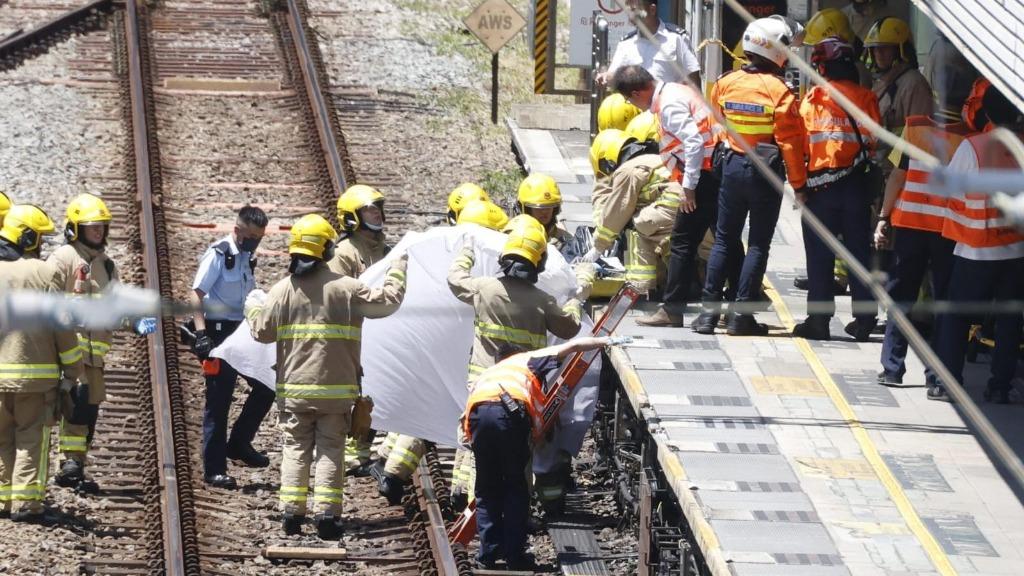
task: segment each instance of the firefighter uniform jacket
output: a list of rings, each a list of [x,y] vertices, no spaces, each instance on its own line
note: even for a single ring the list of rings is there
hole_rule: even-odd
[[[264,305],[247,311],[253,337],[258,341],[266,343],[277,342],[277,398],[283,402],[285,411],[316,410],[324,414],[349,412],[360,391],[360,335],[364,318],[380,318],[390,315],[398,309],[404,297],[406,260],[402,258],[393,264],[382,287],[371,288],[354,278],[342,276],[323,266],[301,276],[290,275],[276,283],[270,291]]]
[[[357,278],[369,267],[378,261],[384,258],[388,250],[382,233],[365,233],[358,231],[348,235],[344,240],[339,243],[335,249],[335,256],[328,265],[331,271],[341,275]]]
[[[47,260],[55,266],[61,290],[68,293],[76,293],[76,280],[79,269],[87,265],[88,271],[82,297],[96,297],[111,283],[118,281],[118,274],[113,262],[108,257],[103,250],[97,250],[89,247],[80,242],[73,242],[62,246],[52,253]],[[112,340],[111,331],[95,331],[78,332],[78,344],[81,349],[85,365],[100,368],[104,368],[104,359],[110,348]]]
[[[506,277],[472,277],[470,272],[474,262],[474,254],[471,248],[465,248],[449,269],[448,284],[453,294],[461,301],[473,306],[475,310],[475,337],[469,368],[469,380],[473,380],[487,368],[493,365],[503,345],[512,345],[530,350],[541,348],[547,345],[547,331],[563,339],[573,338],[580,329],[581,307],[579,300],[571,299],[560,309],[554,297],[524,280]]]
[[[654,223],[652,232],[672,227],[679,206],[682,189],[680,184],[673,180],[659,155],[645,154],[629,160],[617,168],[611,176],[606,193],[602,195],[599,211],[595,208],[595,248],[602,252],[608,249],[625,226],[633,219]]]
[[[82,375],[82,355],[75,333],[70,331],[42,331],[26,332],[6,331],[0,333],[0,392],[43,393],[56,389],[62,374],[65,378],[76,379]],[[52,265],[37,259],[0,262],[0,290],[23,290],[60,291],[63,287],[58,283],[56,271]]]

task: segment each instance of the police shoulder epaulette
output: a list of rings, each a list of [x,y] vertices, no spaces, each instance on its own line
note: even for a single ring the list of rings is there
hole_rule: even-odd
[[[668,32],[673,33],[680,35],[685,35],[685,29],[675,24],[667,22],[663,24],[665,28]]]
[[[223,256],[225,260],[225,268],[228,270],[232,270],[235,264],[236,255],[231,252],[231,245],[226,239],[213,246],[214,250]]]
[[[628,40],[632,38],[637,36],[638,30],[634,29],[634,30],[624,35],[621,40]]]

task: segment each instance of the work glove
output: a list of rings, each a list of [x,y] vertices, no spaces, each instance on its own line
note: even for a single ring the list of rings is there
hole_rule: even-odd
[[[592,247],[590,250],[580,257],[580,262],[589,263],[593,263],[597,261],[601,256],[601,252],[596,249],[596,247]]]
[[[392,259],[391,268],[402,272],[406,272],[408,267],[408,260],[409,258],[408,253],[403,251],[398,257],[393,260]]]
[[[206,330],[197,330],[195,333],[195,340],[192,347],[192,352],[201,360],[207,360],[214,347],[213,340],[207,334]]]
[[[137,335],[144,336],[155,332],[157,328],[157,319],[154,317],[146,317],[135,320],[132,327],[134,331]]]
[[[265,305],[267,298],[267,293],[261,289],[254,289],[247,294],[243,307],[243,313],[246,319],[251,321],[254,316],[258,315],[260,311]]]

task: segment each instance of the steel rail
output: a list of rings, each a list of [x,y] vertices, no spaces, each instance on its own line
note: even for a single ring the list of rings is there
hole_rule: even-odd
[[[430,543],[436,566],[441,576],[456,576],[460,573],[448,536],[441,510],[435,495],[432,477],[425,460],[421,460],[413,477],[420,509],[425,513],[428,523],[426,530]]]
[[[182,530],[181,509],[174,442],[169,381],[166,359],[165,318],[159,318],[157,330],[147,339],[150,365],[157,440],[157,454],[159,466],[159,478],[162,490],[161,503],[164,544],[165,574],[177,576],[186,574],[185,549]],[[126,0],[125,16],[128,56],[136,182],[136,199],[140,206],[140,220],[146,288],[160,289],[159,260],[157,249],[156,220],[153,208],[153,187],[150,158],[149,135],[149,121],[146,104],[148,97],[144,77],[137,0]]]
[[[95,0],[81,7],[70,10],[28,31],[17,31],[0,40],[0,61],[8,59],[23,51],[29,51],[33,44],[45,41],[51,37],[65,32],[77,25],[87,22],[96,15],[112,11],[115,5],[115,0]]]

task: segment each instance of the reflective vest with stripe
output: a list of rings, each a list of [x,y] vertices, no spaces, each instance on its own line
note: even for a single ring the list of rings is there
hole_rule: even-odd
[[[663,83],[654,96],[651,109],[652,113],[660,119],[664,101],[684,101],[688,107],[691,116],[697,124],[703,143],[703,158],[701,169],[710,172],[713,151],[723,129],[715,120],[708,106],[699,93],[688,85],[677,83]],[[673,134],[662,129],[663,123],[658,121],[658,129],[660,140],[660,154],[673,179],[678,182],[682,182],[683,165],[680,156],[684,153],[682,141]]]
[[[853,173],[852,168],[864,160],[866,151],[861,151],[861,138],[867,147],[873,146],[874,140],[870,132],[859,125],[860,139],[850,117],[824,86],[815,86],[807,94],[800,107],[800,111],[806,131],[808,148],[808,186],[815,187],[827,185]],[[839,91],[874,120],[879,123],[877,98],[871,90],[849,81],[832,81],[828,87]]]
[[[471,438],[469,416],[480,402],[500,402],[501,392],[506,392],[512,399],[521,403],[525,408],[531,423],[531,428],[534,441],[538,441],[542,432],[543,394],[540,380],[528,369],[529,354],[516,354],[487,369],[475,382],[469,394],[463,419],[463,429],[467,438]]]
[[[946,195],[936,193],[929,187],[929,178],[930,172],[927,166],[915,158],[909,157],[905,183],[898,196],[891,215],[892,226],[941,233],[946,217],[948,199]],[[967,125],[962,122],[943,124],[925,116],[913,116],[907,118],[903,136],[908,143],[918,147],[939,159],[944,164],[948,164],[953,154],[962,141],[969,133]]]
[[[967,258],[977,260],[999,260],[998,255],[1007,247],[1024,241],[1024,236],[1011,226],[997,209],[990,204],[988,194],[968,192],[962,197],[951,197],[948,203],[948,215],[943,228],[943,235],[958,242],[958,254]],[[969,136],[966,140],[973,149],[978,160],[978,170],[999,169],[1020,170],[1020,167],[1003,144],[991,136],[991,132]],[[961,246],[967,249],[961,251]]]

